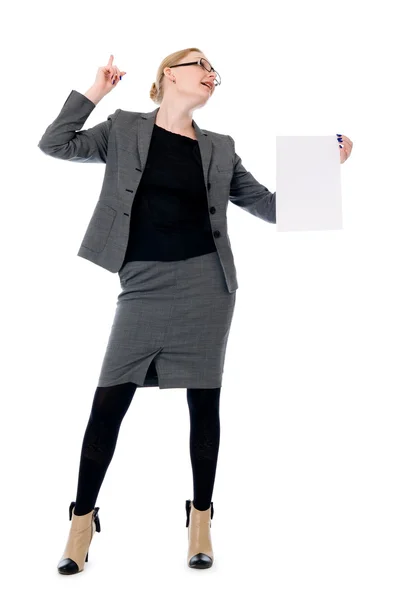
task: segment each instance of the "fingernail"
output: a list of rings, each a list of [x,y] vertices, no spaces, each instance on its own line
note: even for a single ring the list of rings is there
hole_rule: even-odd
[[[120,79],[121,81],[122,77],[120,74]]]
[[[112,82],[112,85],[114,85],[114,79]]]
[[[341,145],[338,146],[341,148],[343,148],[343,146]]]

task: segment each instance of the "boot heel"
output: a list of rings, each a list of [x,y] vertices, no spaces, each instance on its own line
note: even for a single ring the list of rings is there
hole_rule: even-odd
[[[71,501],[69,508],[69,517],[72,522],[66,546],[63,555],[58,564],[58,573],[69,575],[83,571],[85,562],[88,562],[89,548],[95,532],[101,532],[99,516],[98,517],[99,507],[95,507],[92,511],[84,515],[75,515],[74,510],[76,503]]]

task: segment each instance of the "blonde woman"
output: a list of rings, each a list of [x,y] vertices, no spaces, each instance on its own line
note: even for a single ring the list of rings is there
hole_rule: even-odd
[[[118,109],[105,121],[85,131],[81,128],[98,102],[120,83],[125,73],[117,68],[112,55],[107,65],[98,69],[95,84],[84,94],[72,90],[59,115],[46,130],[38,146],[47,155],[60,159],[86,163],[105,163],[105,176],[99,199],[77,255],[120,276],[121,290],[82,446],[76,498],[69,506],[70,530],[64,552],[58,564],[59,574],[74,574],[83,571],[94,532],[100,532],[99,508],[95,504],[105,474],[113,456],[121,423],[129,407],[137,387],[186,388],[190,419],[190,452],[193,475],[193,498],[185,503],[188,532],[187,565],[194,568],[212,567],[211,521],[214,511],[212,499],[220,437],[219,404],[226,348],[233,316],[238,284],[227,228],[226,210],[229,201],[269,223],[276,223],[276,195],[258,182],[245,168],[235,150],[234,140],[228,135],[201,129],[192,118],[194,110],[204,107],[222,81],[207,57],[197,48],[188,48],[165,57],[160,65],[149,96],[159,107],[152,112],[134,112]]]

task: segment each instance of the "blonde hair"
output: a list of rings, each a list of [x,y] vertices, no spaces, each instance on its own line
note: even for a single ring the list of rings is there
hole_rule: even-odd
[[[164,88],[163,84],[164,74],[164,69],[180,62],[180,60],[184,58],[191,52],[198,52],[202,53],[201,49],[195,48],[189,48],[173,53],[166,57],[161,63],[157,71],[156,80],[152,85],[150,91],[150,97],[156,104],[160,105],[163,99]]]

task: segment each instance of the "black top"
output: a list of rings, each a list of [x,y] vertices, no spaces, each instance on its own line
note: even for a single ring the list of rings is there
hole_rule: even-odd
[[[134,199],[131,213],[129,241],[123,265],[128,261],[141,260],[176,261],[216,251],[209,218],[207,196],[198,141],[185,136],[168,131],[155,124],[152,135],[146,166]]]

